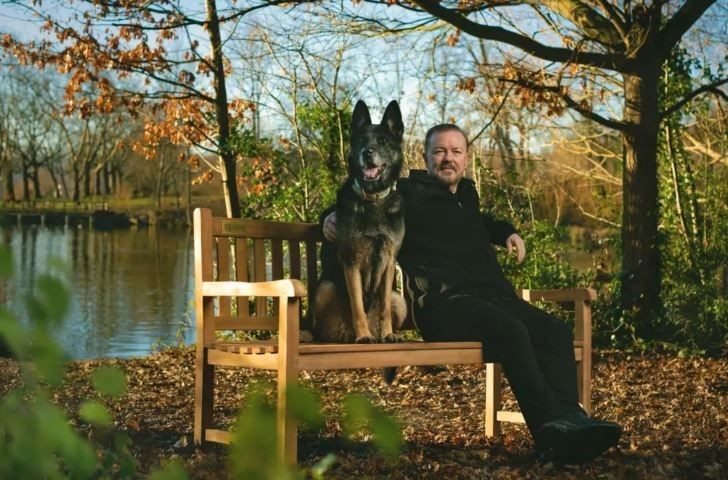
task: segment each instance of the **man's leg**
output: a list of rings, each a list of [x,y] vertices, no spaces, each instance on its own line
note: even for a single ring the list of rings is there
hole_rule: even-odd
[[[493,301],[471,296],[458,296],[432,309],[425,319],[418,316],[418,325],[424,338],[429,341],[483,341],[485,359],[500,362],[538,448],[546,458],[567,463],[581,463],[590,460],[616,444],[622,430],[617,424],[589,418],[578,405],[576,390],[576,373],[573,355],[573,342],[570,332],[555,318],[537,309],[508,300]]]
[[[510,313],[524,324],[528,330],[529,334],[540,369],[543,374],[559,405],[558,411],[573,411],[582,410],[578,406],[578,393],[573,341],[573,334],[570,327],[554,316],[520,299],[492,300],[498,307]]]
[[[542,371],[527,328],[521,320],[505,309],[484,298],[469,296],[458,296],[444,302],[429,312],[425,319],[418,318],[418,325],[424,338],[429,341],[479,341],[483,343],[485,359],[501,363],[502,367],[521,409],[529,429],[533,433],[545,422],[570,410],[561,406]],[[575,368],[570,374],[575,375]]]

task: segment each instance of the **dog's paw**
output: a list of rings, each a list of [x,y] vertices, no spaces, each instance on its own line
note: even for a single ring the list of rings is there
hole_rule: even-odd
[[[364,344],[368,344],[375,343],[375,340],[373,336],[369,335],[363,335],[365,336],[358,337],[355,339],[355,343]]]
[[[399,343],[404,341],[403,337],[399,334],[395,333],[391,333],[391,334],[386,335],[383,340],[386,343]]]

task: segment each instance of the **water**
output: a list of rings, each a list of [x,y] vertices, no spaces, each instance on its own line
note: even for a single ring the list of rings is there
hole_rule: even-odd
[[[15,264],[15,274],[6,289],[8,307],[24,321],[28,321],[23,301],[32,291],[35,276],[52,270],[48,265],[56,258],[61,259],[69,269],[68,282],[72,297],[70,310],[64,323],[52,330],[56,340],[74,359],[144,356],[160,345],[176,345],[180,340],[187,344],[194,342],[194,270],[191,233],[186,230],[142,229],[99,231],[82,228],[44,227],[29,225],[2,228],[2,242],[11,247]]]

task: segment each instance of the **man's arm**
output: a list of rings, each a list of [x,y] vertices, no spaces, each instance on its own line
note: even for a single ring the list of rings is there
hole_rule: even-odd
[[[483,222],[491,238],[492,243],[506,247],[509,253],[515,250],[518,262],[522,262],[526,254],[526,250],[525,243],[513,225],[506,221],[501,220],[497,220],[492,216],[488,214],[482,214]]]

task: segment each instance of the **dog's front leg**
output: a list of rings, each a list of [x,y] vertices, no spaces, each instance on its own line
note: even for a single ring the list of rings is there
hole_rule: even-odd
[[[363,303],[363,293],[361,272],[357,265],[352,266],[344,266],[343,269],[349,295],[349,300],[352,316],[352,322],[356,337],[355,343],[374,343],[375,340],[369,328],[367,317]]]
[[[392,343],[401,341],[401,337],[393,332],[392,311],[392,293],[395,271],[395,264],[390,264],[387,268],[380,286],[380,293],[379,297],[381,302],[381,310],[380,327],[381,337],[384,342]]]

